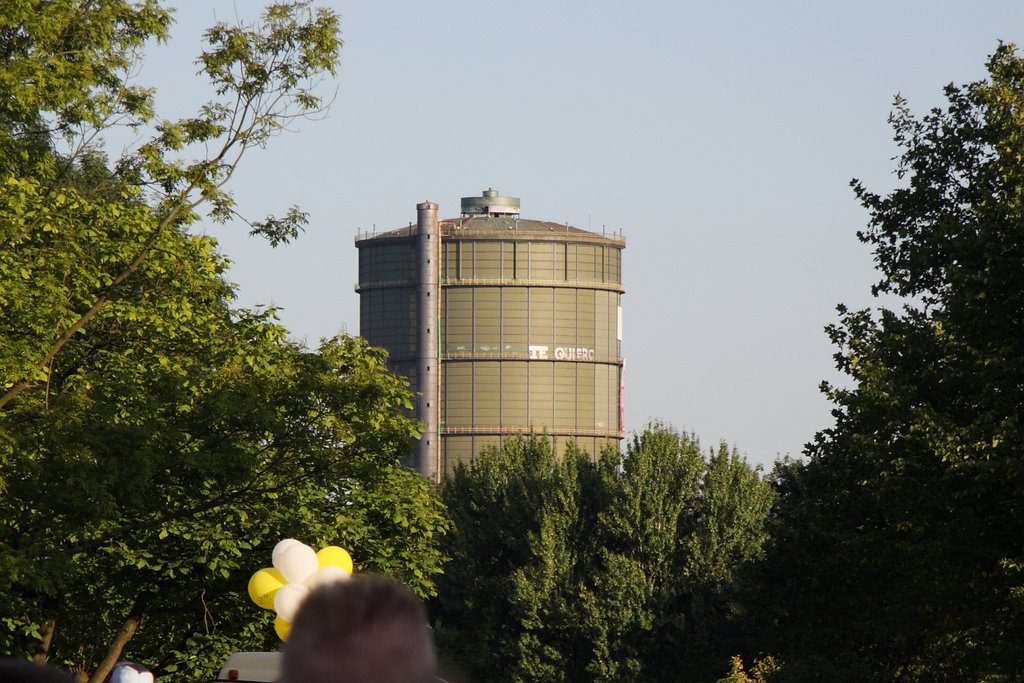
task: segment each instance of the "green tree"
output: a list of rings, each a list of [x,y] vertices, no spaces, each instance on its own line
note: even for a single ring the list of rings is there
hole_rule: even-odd
[[[244,591],[249,574],[268,563],[273,544],[290,535],[315,544],[337,543],[351,549],[360,570],[386,571],[426,596],[441,565],[436,536],[446,528],[442,508],[425,481],[398,466],[398,458],[419,428],[398,411],[411,404],[405,383],[386,373],[384,354],[348,337],[327,341],[314,353],[288,342],[269,314],[233,311],[214,293],[229,291],[221,279],[204,275],[204,260],[215,259],[206,240],[181,236],[182,246],[207,244],[193,253],[200,267],[184,268],[186,250],[163,251],[146,266],[172,265],[197,277],[193,287],[176,278],[165,290],[156,279],[147,282],[148,297],[130,303],[138,308],[175,309],[187,301],[192,309],[187,319],[119,328],[120,316],[103,317],[66,347],[46,394],[27,393],[5,413],[4,422],[11,449],[2,470],[9,487],[0,502],[0,557],[5,629],[0,629],[3,651],[34,653],[84,670],[100,681],[118,657],[129,656],[189,679],[204,675],[227,651],[274,643],[265,614],[249,602]]]
[[[830,328],[839,368],[852,378],[853,388],[825,387],[834,407],[835,425],[816,435],[806,467],[789,467],[779,479],[784,491],[767,587],[785,585],[765,629],[777,635],[784,662],[817,655],[833,660],[827,665],[858,666],[876,680],[1016,680],[1022,667],[1024,522],[1017,512],[1024,504],[1024,472],[1021,401],[1024,384],[1024,203],[1024,62],[1013,45],[1000,45],[989,60],[987,80],[945,88],[947,105],[918,118],[899,97],[891,120],[901,152],[896,172],[903,184],[883,197],[854,182],[855,192],[870,214],[868,227],[858,237],[873,248],[881,278],[872,291],[900,298],[903,308],[876,312],[840,310],[841,320]]]
[[[13,340],[0,356],[0,411],[24,392],[44,386],[61,350],[116,300],[158,248],[163,235],[196,220],[196,210],[206,205],[214,219],[225,220],[235,214],[233,201],[225,186],[247,149],[263,145],[293,119],[322,111],[323,105],[314,88],[319,80],[335,71],[339,46],[337,16],[326,10],[312,10],[306,2],[272,5],[257,26],[216,25],[205,34],[209,45],[199,61],[217,96],[192,117],[179,121],[156,120],[149,90],[127,84],[147,39],[165,40],[171,17],[155,0],[44,3],[16,0],[0,7],[0,132],[0,312],[0,329]],[[107,166],[97,150],[103,134],[118,125],[153,131],[153,137]],[[306,217],[295,207],[284,216],[251,223],[252,231],[278,243],[294,238]],[[191,162],[178,158],[198,150],[210,151]]]
[[[571,630],[572,619],[565,601],[567,587],[579,583],[580,557],[572,545],[574,525],[585,523],[578,514],[579,507],[594,503],[580,499],[582,481],[597,474],[588,459],[571,448],[563,464],[557,460],[549,439],[535,435],[527,439],[510,439],[501,451],[484,451],[473,468],[459,467],[442,486],[442,498],[446,502],[458,540],[445,546],[450,561],[440,582],[437,609],[440,640],[443,648],[478,678],[492,678],[499,675],[520,680],[558,680],[559,667],[566,667],[573,656],[560,637],[555,647],[537,634]]]
[[[18,176],[43,176],[52,182],[68,168],[68,160],[54,156],[53,143],[65,141],[72,152],[81,152],[87,147],[93,132],[118,121],[135,126],[152,119],[151,94],[144,88],[129,84],[127,77],[147,39],[166,40],[171,14],[154,0],[132,3],[119,0],[98,0],[94,2],[44,3],[14,0],[0,6],[0,94],[0,170]]]
[[[686,643],[687,669],[707,679],[718,673],[727,657],[741,652],[748,655],[758,654],[750,636],[753,630],[750,623],[741,579],[746,569],[762,558],[768,538],[767,520],[775,499],[771,485],[739,455],[736,449],[721,443],[717,449],[710,452],[705,466],[698,496],[694,503],[692,528],[685,544],[685,559],[682,566],[688,593],[686,614],[688,621]]]
[[[187,232],[204,203],[215,218],[226,218],[235,210],[224,186],[246,149],[262,145],[293,118],[322,110],[315,81],[334,70],[339,46],[336,16],[301,3],[273,5],[256,26],[214,26],[200,62],[217,95],[190,120],[156,122],[148,91],[126,85],[145,40],[165,37],[170,16],[156,2],[7,2],[0,7],[0,276],[0,650],[72,666],[83,680],[102,681],[117,658],[135,658],[181,680],[204,679],[228,651],[274,646],[268,614],[248,602],[245,585],[251,572],[269,563],[272,545],[287,536],[313,544],[338,543],[351,549],[359,569],[387,572],[428,596],[442,560],[436,541],[447,525],[439,501],[425,481],[399,467],[397,459],[420,428],[400,412],[411,405],[406,383],[386,372],[384,354],[351,337],[324,341],[315,352],[290,342],[271,310],[237,310],[214,240]],[[155,128],[153,138],[110,163],[97,148],[97,136],[120,124]],[[276,243],[295,237],[303,216],[295,209],[284,219],[251,223],[252,230]],[[191,162],[177,159],[204,147],[214,151]]]
[[[461,468],[441,488],[455,527],[444,543],[452,562],[441,579],[434,612],[442,650],[475,674],[492,680],[571,681],[677,680],[683,670],[694,680],[715,680],[738,645],[734,591],[730,590],[736,565],[757,557],[765,538],[764,519],[772,500],[770,486],[725,446],[706,461],[696,440],[662,425],[652,425],[629,442],[625,455],[611,450],[594,459],[571,447],[560,460],[544,438],[507,442],[503,450],[483,453],[473,468]]]
[[[689,618],[684,612],[688,609],[690,594],[684,570],[687,559],[687,542],[695,526],[696,508],[705,464],[696,438],[655,423],[631,439],[627,446],[615,492],[615,504],[603,515],[608,534],[608,572],[620,578],[619,589],[632,603],[628,609],[610,604],[605,618],[618,625],[620,649],[644,675],[634,679],[670,680],[687,658]]]

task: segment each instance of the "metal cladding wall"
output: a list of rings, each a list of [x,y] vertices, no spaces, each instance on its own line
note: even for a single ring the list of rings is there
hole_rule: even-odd
[[[439,394],[440,473],[451,472],[458,462],[470,463],[483,446],[500,444],[508,435],[546,431],[561,451],[571,439],[594,456],[607,444],[617,445],[624,436],[622,418],[621,295],[621,254],[626,242],[618,235],[606,236],[554,223],[524,220],[508,213],[441,221],[439,386],[420,387],[416,371],[417,344],[416,301],[416,230],[413,226],[383,234],[356,238],[360,254],[361,333],[371,344],[389,349],[393,370],[408,377],[415,390]]]

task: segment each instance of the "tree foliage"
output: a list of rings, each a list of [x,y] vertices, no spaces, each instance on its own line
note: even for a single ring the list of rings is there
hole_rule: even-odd
[[[225,184],[247,149],[263,145],[294,118],[322,111],[315,82],[334,71],[339,45],[336,16],[301,3],[273,5],[256,26],[216,26],[206,33],[209,46],[199,61],[217,96],[193,117],[174,122],[157,120],[148,90],[128,84],[145,41],[165,38],[170,15],[154,1],[31,2],[15,0],[0,8],[0,225],[0,621],[0,651],[72,666],[83,680],[102,681],[116,660],[128,657],[183,680],[202,680],[231,650],[276,647],[273,628],[245,594],[249,574],[268,563],[273,545],[283,537],[297,537],[312,545],[334,543],[350,548],[359,569],[389,572],[426,597],[443,560],[436,543],[448,524],[436,495],[424,481],[397,464],[419,427],[400,412],[411,406],[407,383],[387,373],[383,353],[354,338],[327,339],[314,351],[291,342],[271,310],[238,310],[215,241],[189,232],[204,206],[216,220],[235,212]],[[118,159],[107,160],[98,144],[102,134],[122,124],[153,132],[150,138]],[[296,208],[284,218],[251,222],[252,231],[278,243],[294,238],[303,218]]]
[[[696,439],[654,424],[632,440],[625,455],[609,450],[595,460],[571,446],[560,460],[545,437],[508,441],[502,450],[483,454],[472,469],[460,468],[441,490],[455,526],[444,547],[452,559],[440,581],[433,611],[443,652],[482,680],[589,681],[678,680],[680,670],[691,672],[696,680],[714,680],[727,666],[731,648],[739,643],[732,575],[739,565],[758,556],[765,538],[764,519],[771,502],[771,488],[733,452],[724,446],[705,460]]]
[[[901,310],[853,311],[840,307],[841,320],[829,328],[839,368],[850,376],[853,388],[825,387],[834,407],[835,425],[819,433],[810,447],[811,462],[779,472],[783,492],[775,548],[765,586],[777,588],[775,608],[765,625],[791,663],[820,657],[822,667],[879,680],[1015,680],[1024,662],[1019,645],[1024,634],[1024,522],[1017,512],[1024,504],[1024,472],[1021,401],[1024,377],[1024,162],[1024,63],[1013,45],[1000,45],[988,62],[988,79],[945,89],[947,104],[918,118],[899,97],[891,121],[901,151],[896,171],[902,185],[882,197],[854,181],[855,192],[871,216],[859,239],[872,247],[881,277],[873,291],[901,298]]]
[[[154,0],[137,4],[119,0],[41,4],[19,0],[0,8],[0,51],[9,57],[0,64],[0,149],[0,282],[0,329],[17,338],[18,345],[0,357],[0,410],[25,391],[44,384],[60,351],[123,291],[157,249],[164,234],[197,219],[195,211],[206,205],[214,219],[225,220],[234,214],[234,203],[225,186],[247,149],[264,144],[293,119],[322,111],[323,104],[314,87],[319,79],[334,72],[339,46],[336,15],[298,3],[271,5],[258,26],[216,26],[205,33],[209,46],[199,61],[217,96],[192,117],[178,121],[156,120],[150,90],[127,84],[146,40],[166,38],[170,17]],[[152,131],[152,137],[107,166],[98,150],[101,134],[117,125]],[[274,244],[290,240],[302,226],[305,215],[293,208],[284,217],[252,222],[253,232],[268,237]],[[198,150],[208,152],[191,161],[180,157]]]

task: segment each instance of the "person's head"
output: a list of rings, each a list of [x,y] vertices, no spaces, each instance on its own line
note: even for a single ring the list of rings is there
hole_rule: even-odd
[[[74,679],[70,673],[52,666],[39,664],[26,660],[5,657],[0,659],[0,680],[4,683],[74,683]]]
[[[432,680],[436,669],[436,658],[424,608],[420,600],[403,586],[380,576],[358,575],[347,581],[331,583],[315,589],[304,600],[294,620],[284,651],[281,683],[425,683]]]

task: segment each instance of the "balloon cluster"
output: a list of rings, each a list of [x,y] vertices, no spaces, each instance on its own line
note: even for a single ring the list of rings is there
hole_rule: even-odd
[[[302,601],[310,590],[325,583],[348,579],[353,571],[352,559],[347,551],[337,546],[328,546],[318,551],[294,539],[281,540],[275,547],[272,554],[273,567],[260,569],[251,576],[248,585],[248,593],[253,602],[265,609],[273,609],[276,613],[274,625],[276,633],[283,640],[287,640],[294,617]]]

